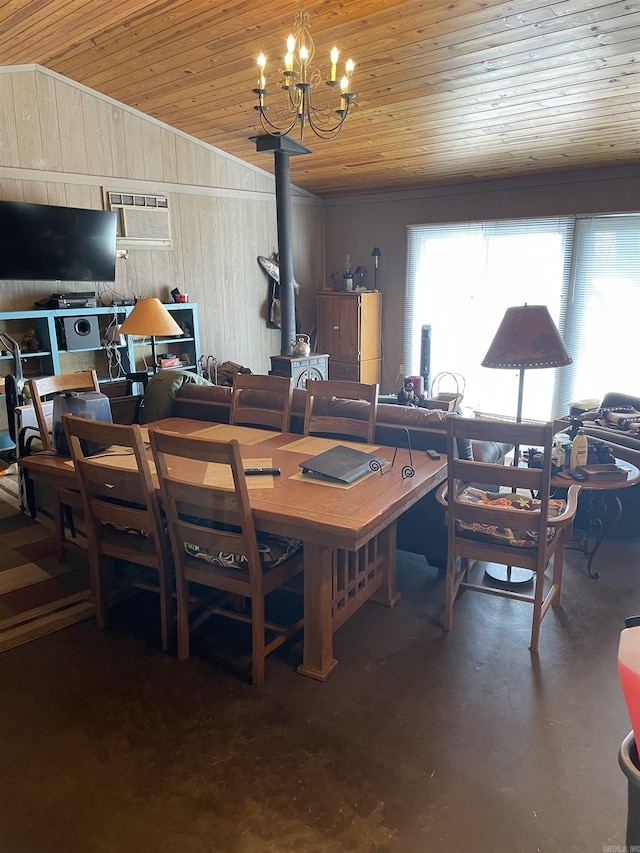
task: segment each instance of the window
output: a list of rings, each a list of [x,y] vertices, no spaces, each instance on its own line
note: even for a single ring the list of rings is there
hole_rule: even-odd
[[[570,217],[409,227],[405,327],[405,363],[413,374],[419,373],[421,326],[431,324],[431,378],[443,370],[459,373],[466,377],[465,406],[484,412],[515,416],[519,372],[484,368],[480,365],[507,308],[519,304],[545,304],[558,327],[575,364],[554,370],[532,369],[525,372],[523,417],[541,420],[567,413],[568,404],[576,399],[600,397],[615,386],[632,394],[639,383],[630,371],[634,363],[632,323],[639,315],[640,289],[640,215],[576,220]],[[620,357],[629,365],[623,377],[617,368]]]
[[[574,245],[575,264],[567,304],[567,313],[558,328],[575,363],[559,371],[564,397],[569,400],[600,398],[608,391],[618,391],[640,396],[637,341],[640,312],[640,215],[588,217],[577,221]]]

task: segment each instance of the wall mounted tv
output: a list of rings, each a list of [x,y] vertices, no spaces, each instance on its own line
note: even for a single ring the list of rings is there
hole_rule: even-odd
[[[8,201],[0,201],[0,280],[28,280],[114,282],[115,278],[117,212]]]

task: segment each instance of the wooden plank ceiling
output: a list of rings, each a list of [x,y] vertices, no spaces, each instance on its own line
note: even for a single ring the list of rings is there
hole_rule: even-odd
[[[352,113],[336,141],[323,141],[307,130],[304,141],[314,153],[291,159],[292,182],[325,198],[388,191],[400,191],[484,179],[640,162],[640,0],[512,0],[506,3],[493,0],[306,0],[316,51],[314,64],[327,73],[329,49],[335,44],[341,49],[340,63],[351,55],[356,64],[352,87],[359,93]],[[6,65],[37,63],[121,101],[264,169],[272,169],[269,154],[257,154],[248,137],[260,132],[255,110],[256,58],[262,50],[266,55],[269,98],[283,96],[276,85],[286,37],[292,29],[299,0],[156,0],[9,0],[0,7],[0,61]]]

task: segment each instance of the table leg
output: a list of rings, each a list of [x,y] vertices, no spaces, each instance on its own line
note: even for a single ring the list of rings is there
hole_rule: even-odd
[[[383,558],[384,569],[380,589],[369,601],[388,607],[393,607],[401,597],[396,587],[396,567],[397,525],[394,521],[381,533],[377,537],[378,554]]]
[[[576,546],[568,546],[569,549],[578,550],[587,558],[587,569],[589,577],[597,580],[600,573],[592,571],[592,563],[604,539],[612,532],[619,522],[622,514],[622,506],[620,498],[615,492],[593,490],[586,493],[586,499],[583,503],[586,519],[587,528]],[[593,546],[589,545],[593,539]]]
[[[304,628],[303,663],[296,669],[299,673],[324,682],[339,662],[333,657],[332,636],[332,561],[334,549],[328,545],[304,543]]]

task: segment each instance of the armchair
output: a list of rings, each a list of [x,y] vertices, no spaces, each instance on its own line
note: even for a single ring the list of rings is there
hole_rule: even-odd
[[[535,424],[454,417],[447,419],[448,480],[438,492],[438,500],[447,507],[448,551],[445,590],[444,631],[451,630],[455,598],[460,588],[524,601],[533,605],[533,615],[530,650],[537,653],[541,621],[551,605],[558,606],[561,592],[564,547],[571,536],[579,486],[571,485],[566,501],[552,500],[550,496],[552,424]],[[543,468],[531,468],[485,463],[458,458],[457,441],[464,438],[474,440],[494,440],[520,446],[540,446],[543,450]],[[510,589],[503,584],[486,585],[470,582],[471,561],[491,562],[529,569],[533,572],[534,592],[529,595]],[[545,594],[545,571],[553,557],[553,570],[551,582]],[[487,484],[487,488],[479,489],[469,485],[476,482]]]

